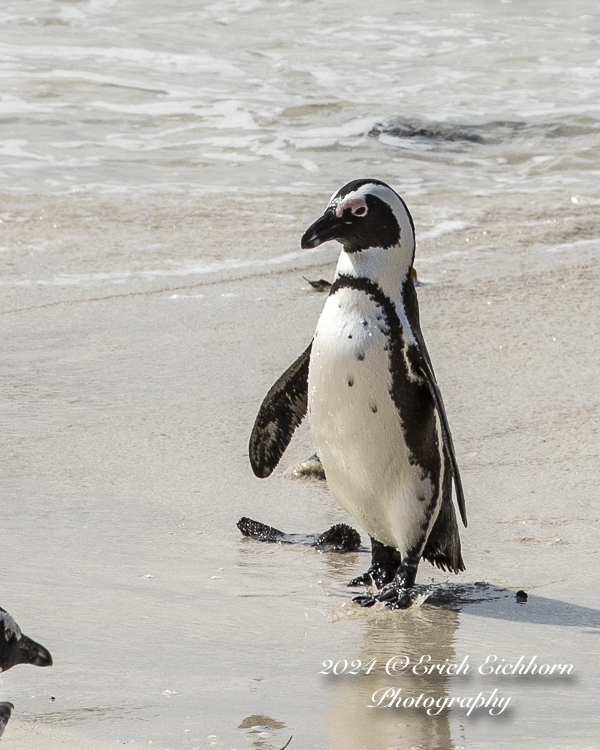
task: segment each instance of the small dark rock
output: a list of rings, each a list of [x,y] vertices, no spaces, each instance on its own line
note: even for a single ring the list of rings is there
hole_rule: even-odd
[[[323,467],[317,454],[313,454],[311,457],[292,467],[286,470],[285,475],[293,479],[308,479],[322,481],[326,479]]]

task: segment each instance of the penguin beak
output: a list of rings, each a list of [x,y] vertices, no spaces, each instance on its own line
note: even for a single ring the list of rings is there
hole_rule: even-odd
[[[337,239],[341,236],[341,232],[343,224],[333,211],[328,211],[310,226],[303,235],[301,241],[301,245],[302,249],[314,248],[327,241]]]
[[[52,666],[53,662],[50,652],[40,644],[34,641],[27,636],[23,635],[18,644],[19,656],[19,661],[16,663],[23,663],[41,667]]]

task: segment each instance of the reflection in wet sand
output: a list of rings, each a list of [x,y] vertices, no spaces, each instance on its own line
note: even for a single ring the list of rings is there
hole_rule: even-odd
[[[347,674],[327,677],[334,700],[325,721],[332,750],[402,750],[413,747],[423,750],[453,750],[455,746],[451,738],[448,710],[429,716],[425,708],[372,708],[374,693],[388,688],[401,689],[400,697],[417,699],[421,695],[437,699],[447,697],[451,678],[444,674],[418,675],[409,670],[390,676],[385,669],[386,662],[395,657],[409,657],[411,668],[424,655],[430,655],[432,664],[444,664],[455,660],[454,640],[459,620],[459,613],[426,607],[409,610],[401,613],[376,612],[365,621],[362,640],[355,653],[347,655],[348,660],[359,659],[364,665],[376,658],[377,663],[370,673],[354,675]],[[389,699],[381,705],[389,705]]]

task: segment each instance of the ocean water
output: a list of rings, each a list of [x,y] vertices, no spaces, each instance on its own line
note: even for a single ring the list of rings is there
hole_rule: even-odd
[[[473,194],[562,190],[577,194],[595,189],[600,161],[598,138],[600,130],[600,20],[596,0],[532,2],[457,0],[389,2],[298,0],[222,0],[218,2],[107,0],[30,0],[26,3],[4,1],[0,8],[0,186],[9,192],[174,193],[189,195],[209,191],[257,192],[330,190],[356,176],[380,175],[408,194],[422,194],[439,188]]]

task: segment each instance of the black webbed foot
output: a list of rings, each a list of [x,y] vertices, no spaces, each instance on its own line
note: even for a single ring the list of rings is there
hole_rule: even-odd
[[[384,603],[386,607],[393,610],[398,609],[408,609],[412,604],[415,597],[411,596],[412,590],[397,585],[393,582],[375,596],[376,600]]]
[[[392,610],[402,609],[406,609],[410,608],[413,604],[413,599],[411,596],[409,591],[405,591],[401,592],[398,592],[398,597],[391,601],[386,601],[385,606]]]
[[[321,534],[287,534],[279,530],[243,516],[237,523],[238,528],[244,536],[251,537],[259,541],[292,544],[303,544],[315,547],[320,551],[347,552],[357,551],[361,544],[361,537],[357,531],[345,524],[337,524]]]
[[[370,567],[367,572],[355,578],[348,582],[347,587],[369,586],[374,585],[377,589],[381,589],[393,580],[396,570],[396,566],[392,569],[389,567],[383,566],[379,564],[375,564]]]
[[[353,601],[357,603],[362,607],[371,607],[379,602],[383,604],[388,608],[392,610],[408,609],[416,604],[420,604],[428,598],[432,591],[431,587],[417,585],[411,588],[397,587],[393,581],[385,587],[382,591],[374,594],[367,593],[353,598]]]
[[[391,609],[408,609],[417,601],[423,601],[429,596],[430,590],[420,586],[415,586],[415,581],[419,559],[413,555],[407,556],[402,562],[399,552],[392,547],[386,546],[371,537],[372,547],[372,565],[366,573],[350,581],[348,586],[375,585],[378,590],[375,594],[367,593],[354,597],[353,601],[357,602],[362,607],[370,607],[379,602]]]
[[[396,573],[392,581],[388,584],[374,597],[391,609],[406,609],[412,606],[413,602],[418,599],[420,594],[419,590],[415,588],[415,581],[418,565],[418,559],[410,558],[406,558],[397,569]]]
[[[371,574],[371,568],[370,570],[352,579],[347,583],[347,587],[352,587],[369,586],[373,585],[373,580]]]
[[[349,587],[360,586],[368,586],[375,585],[377,589],[381,589],[388,584],[393,581],[401,564],[401,557],[397,550],[392,547],[386,546],[371,537],[372,553],[372,564],[367,572],[353,579],[347,584]]]
[[[362,607],[373,607],[378,601],[384,604],[391,609],[405,609],[411,606],[412,602],[409,591],[402,584],[402,580],[397,577],[392,581],[383,586],[379,592],[374,594],[366,593],[353,598],[353,601],[357,603]]]
[[[377,601],[375,597],[369,594],[360,595],[353,598],[353,601],[358,603],[361,607],[366,608],[371,607],[375,605]]]

